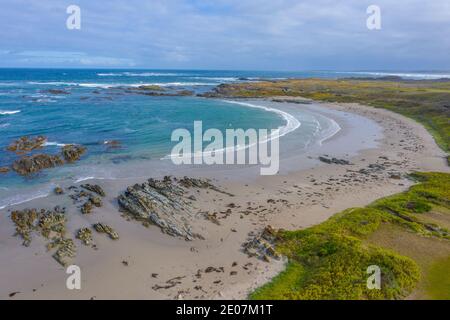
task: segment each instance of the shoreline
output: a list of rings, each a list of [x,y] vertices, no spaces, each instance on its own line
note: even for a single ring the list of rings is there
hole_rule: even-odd
[[[35,186],[29,189],[21,187],[16,190],[11,190],[14,195],[10,203],[0,203],[0,210],[7,209],[19,205],[25,204],[39,198],[45,198],[51,195],[54,188],[61,185],[68,184],[78,184],[81,182],[92,180],[130,180],[129,176],[112,178],[96,176],[95,174],[71,178],[69,173],[66,172],[67,177],[63,177],[47,181],[41,183],[39,187]],[[279,127],[280,131],[280,138],[296,130],[301,127],[301,123],[298,119],[287,112],[283,111],[283,107],[273,108],[264,105],[254,104],[268,101],[264,100],[246,100],[239,99],[237,100],[219,100],[227,103],[239,105],[245,108],[254,108],[261,109],[275,114],[283,118],[287,123],[283,126]],[[135,171],[146,171],[148,175],[152,174],[152,169],[158,170],[163,167],[166,172],[159,174],[161,176],[170,174],[173,170],[180,171],[177,167],[168,162],[171,158],[170,154],[158,160],[142,160],[137,163]],[[321,145],[323,141],[330,139],[342,129],[338,125],[331,117],[326,119],[332,123],[334,127],[333,131],[313,142]],[[30,196],[16,201],[16,196],[14,191],[28,193],[30,193]],[[188,165],[183,167],[180,174],[189,173],[189,171],[197,167]],[[223,166],[214,166],[217,168],[210,170],[212,166],[202,165],[201,170],[211,172]],[[110,167],[112,175],[120,173],[120,169]],[[54,145],[63,146],[65,145],[53,142],[46,142],[43,146]],[[250,145],[243,147],[238,147],[237,150],[248,149]],[[42,194],[42,185],[46,186],[46,192]],[[102,170],[101,166],[92,167],[93,170],[98,169]],[[216,151],[222,153],[226,152],[226,148]],[[82,167],[90,167],[93,165],[87,164],[82,164]],[[267,141],[273,140],[273,136],[268,136]],[[125,167],[134,165],[128,163]],[[244,165],[244,170],[250,166]],[[315,111],[316,115],[322,114]],[[62,170],[72,170],[63,168]],[[6,199],[11,199],[11,197],[6,197]],[[254,102],[249,104],[248,101]],[[307,148],[305,145],[305,153]],[[164,163],[160,161],[168,161]],[[203,151],[202,155],[206,154]]]
[[[145,228],[134,222],[129,222],[119,216],[113,198],[123,191],[125,182],[128,186],[133,180],[117,182],[99,181],[108,193],[107,204],[88,217],[77,215],[70,218],[69,230],[78,223],[92,222],[101,219],[113,225],[122,237],[118,242],[112,243],[105,238],[95,236],[100,248],[97,252],[81,246],[76,262],[84,272],[83,289],[77,293],[65,289],[66,274],[44,249],[37,236],[31,248],[22,248],[19,238],[13,238],[12,224],[6,214],[0,217],[0,241],[2,248],[0,275],[0,298],[7,298],[9,292],[21,292],[13,298],[24,299],[29,298],[40,299],[51,298],[88,299],[92,297],[103,299],[125,298],[130,299],[192,298],[196,299],[223,298],[239,299],[246,297],[248,291],[260,285],[282,269],[283,261],[268,263],[247,256],[240,252],[240,247],[251,231],[258,230],[269,224],[276,228],[296,229],[303,228],[322,222],[335,213],[350,207],[365,205],[378,198],[405,190],[412,183],[405,179],[391,179],[388,172],[376,173],[377,177],[357,177],[360,181],[345,177],[349,169],[355,171],[381,161],[389,161],[393,171],[404,173],[414,170],[448,172],[443,152],[438,148],[430,134],[419,124],[407,118],[389,111],[351,104],[315,103],[311,106],[285,103],[278,103],[265,99],[249,99],[287,108],[324,108],[323,112],[340,113],[340,121],[346,123],[340,132],[320,146],[300,155],[292,155],[283,159],[287,168],[280,175],[267,177],[254,177],[252,168],[223,169],[211,168],[208,172],[222,188],[233,192],[236,196],[232,198],[211,193],[199,192],[198,210],[223,211],[230,202],[241,208],[251,207],[251,213],[243,218],[237,208],[218,227],[202,219],[199,224],[207,236],[205,241],[197,240],[188,243],[163,234],[155,227]],[[370,137],[354,137],[358,128],[352,127],[359,117],[370,119],[374,127]],[[317,156],[328,153],[332,156],[344,157],[354,163],[351,167],[318,163]],[[177,286],[164,290],[153,290],[151,285],[164,283],[168,278],[185,276]],[[211,266],[224,268],[224,272],[204,275],[201,279],[195,277],[196,271]],[[38,206],[43,203],[41,198],[18,207]],[[346,143],[366,147],[363,151],[341,146]],[[121,264],[121,259],[126,259],[130,264],[126,267]],[[238,270],[237,276],[231,276],[230,271]],[[376,126],[381,128],[382,135],[377,134]],[[275,204],[268,204],[268,198],[274,199]],[[249,171],[248,176],[241,176],[242,171]],[[152,278],[151,273],[159,273],[157,278]],[[237,267],[232,267],[232,262],[237,262]],[[52,195],[50,201],[58,199]],[[12,249],[5,253],[6,247]],[[200,168],[194,172],[203,172]],[[23,279],[20,285],[18,279]]]

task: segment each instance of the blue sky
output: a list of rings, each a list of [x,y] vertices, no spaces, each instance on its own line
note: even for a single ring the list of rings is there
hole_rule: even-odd
[[[444,0],[269,0],[113,0],[103,1],[81,0],[0,0],[0,67],[74,67],[187,69],[313,70],[450,70],[450,0]],[[366,26],[367,8],[371,3],[381,7],[382,30],[368,30]],[[73,3],[81,8],[81,30],[67,30],[66,25],[66,8]]]

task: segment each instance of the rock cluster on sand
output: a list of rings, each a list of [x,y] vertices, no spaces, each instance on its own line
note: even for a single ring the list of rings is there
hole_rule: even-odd
[[[85,184],[80,187],[85,190],[80,190],[77,186],[72,186],[68,188],[71,192],[69,196],[75,204],[81,204],[80,209],[83,214],[90,214],[94,207],[102,207],[103,203],[101,197],[104,197],[106,195],[103,189],[98,185]]]
[[[79,229],[76,235],[76,238],[82,241],[82,243],[86,245],[90,245],[92,242],[93,241],[92,236],[92,231],[88,228],[82,228],[80,229]]]
[[[166,177],[162,180],[149,179],[147,182],[128,187],[125,193],[119,196],[118,201],[120,208],[130,214],[136,219],[142,221],[149,221],[160,227],[162,231],[170,235],[182,237],[191,241],[194,237],[188,218],[192,218],[192,213],[188,202],[183,198],[184,190],[169,177]]]
[[[59,238],[54,241],[54,242],[51,243],[46,247],[50,250],[54,248],[57,248],[55,253],[53,254],[53,258],[57,261],[62,265],[66,267],[69,263],[68,260],[69,260],[73,259],[76,255],[76,247],[72,239],[68,238]]]
[[[104,191],[99,185],[85,184],[83,185],[81,185],[81,187],[87,190],[95,193],[99,195],[100,196],[104,197],[106,195]]]
[[[66,208],[56,206],[53,210],[39,209],[32,209],[16,210],[11,213],[11,219],[15,225],[16,231],[16,236],[20,236],[23,240],[23,245],[28,247],[31,243],[33,234],[39,235],[48,240],[46,247],[48,251],[53,251],[53,258],[65,267],[76,255],[76,246],[73,239],[67,236],[66,223],[67,223]],[[92,210],[92,206],[101,206],[102,202],[101,197],[95,194],[105,196],[103,188],[97,185],[86,184],[82,186],[91,192],[78,189],[75,185],[66,189],[75,193],[67,195],[76,203],[83,202],[87,197],[87,200],[82,207],[82,212],[88,202],[91,207],[89,211]],[[90,228],[80,226],[75,233],[75,238],[79,239],[84,245],[89,245],[96,249],[93,239],[92,228],[98,232],[107,234],[111,239],[115,240],[119,239],[118,233],[111,227],[104,223],[97,223]],[[60,187],[55,187],[55,193],[60,195],[64,194],[64,190]]]
[[[329,158],[324,156],[320,156],[319,159],[322,162],[329,164],[347,165],[348,165],[352,164],[347,160],[334,158]]]
[[[103,206],[102,197],[106,196],[106,195],[102,188],[98,185],[85,184],[80,187],[85,190],[80,190],[77,186],[72,186],[68,188],[71,193],[69,197],[73,200],[74,204],[79,204],[80,206],[81,213],[86,214],[90,214],[95,207],[99,208]]]
[[[118,240],[119,238],[119,236],[117,232],[111,227],[103,223],[97,223],[93,225],[93,226],[96,231],[100,233],[104,233],[108,235],[112,240]]]
[[[59,187],[55,187],[54,192],[56,195],[60,195],[64,194],[64,191],[61,187],[57,186]]]
[[[24,246],[30,246],[32,239],[32,233],[40,234],[41,236],[50,241],[47,245],[47,249],[50,250],[56,249],[56,250],[53,256],[60,264],[64,266],[68,264],[68,259],[76,257],[76,248],[72,239],[66,237],[66,222],[65,209],[63,208],[56,207],[52,210],[47,210],[27,209],[20,211],[13,211],[11,214],[11,218],[16,227],[16,234],[22,237]]]
[[[160,227],[163,232],[173,236],[181,237],[187,240],[192,240],[195,238],[204,238],[197,233],[193,232],[191,224],[194,216],[189,198],[185,197],[186,189],[190,188],[209,189],[225,193],[213,185],[207,180],[184,177],[180,180],[167,176],[162,180],[149,179],[147,182],[128,187],[126,191],[118,197],[118,202],[121,210],[131,215],[134,219],[145,222],[150,222]]]
[[[276,251],[274,245],[276,238],[277,232],[271,226],[267,226],[260,234],[255,236],[248,241],[243,244],[243,251],[250,257],[257,257],[267,262],[270,262],[270,259],[273,258],[278,260],[281,259],[281,255]]]

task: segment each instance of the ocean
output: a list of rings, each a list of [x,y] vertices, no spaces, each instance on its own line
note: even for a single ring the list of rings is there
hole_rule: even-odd
[[[80,162],[44,171],[32,177],[21,177],[12,171],[0,175],[0,208],[47,194],[62,181],[78,182],[88,178],[112,179],[120,175],[120,167],[132,162],[163,161],[176,143],[170,140],[172,131],[179,128],[192,130],[194,121],[203,120],[203,129],[214,128],[224,131],[228,128],[257,129],[268,129],[281,128],[287,132],[295,125],[289,115],[258,106],[193,96],[151,96],[139,94],[128,89],[146,85],[157,85],[171,92],[186,90],[192,91],[196,94],[208,91],[222,83],[253,81],[259,79],[278,79],[315,77],[326,78],[351,77],[373,77],[395,75],[413,79],[433,79],[450,76],[442,73],[334,72],[286,72],[230,71],[162,70],[26,69],[0,69],[0,167],[9,166],[19,156],[6,150],[7,146],[14,140],[22,136],[44,135],[47,139],[45,149],[33,152],[57,153],[64,144],[82,144],[89,150]],[[318,132],[330,125],[326,119],[317,119],[306,113],[301,119],[302,145],[306,148]],[[112,149],[109,144],[112,140],[120,142],[120,146]]]

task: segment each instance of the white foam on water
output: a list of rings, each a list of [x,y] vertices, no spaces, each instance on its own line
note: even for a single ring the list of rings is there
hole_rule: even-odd
[[[217,81],[226,81],[228,82],[233,81],[237,81],[240,79],[236,77],[215,77],[201,76],[197,76],[195,77],[189,77],[189,79],[196,79],[200,80],[201,79]]]
[[[188,82],[180,82],[158,83],[85,83],[63,82],[29,82],[29,84],[38,85],[43,85],[66,86],[74,86],[90,88],[101,88],[108,89],[106,88],[125,87],[136,87],[154,85],[163,87],[190,86],[210,86],[217,85],[217,83]]]
[[[84,182],[82,181],[97,179],[93,176],[88,176],[84,177],[81,177],[75,180],[75,183]]]
[[[44,198],[50,195],[51,191],[57,186],[53,184],[52,184],[43,190],[41,189],[30,194],[22,195],[24,194],[19,194],[9,197],[0,200],[0,210],[8,207],[28,202],[36,199],[43,198]]]
[[[60,143],[56,142],[47,141],[42,145],[45,146],[54,146],[63,147],[67,145],[67,144]]]
[[[135,77],[151,77],[170,76],[182,76],[186,74],[178,73],[170,73],[150,72],[122,72],[120,73],[98,73],[97,76],[104,77],[120,77],[124,76]]]
[[[180,86],[214,86],[218,84],[216,83],[211,83],[193,82],[172,82],[168,83],[152,83],[148,85],[155,85],[164,87],[168,87],[175,86],[173,87]]]
[[[242,106],[261,109],[278,114],[286,121],[286,125],[282,126],[278,128],[278,138],[286,135],[296,130],[301,126],[301,122],[296,118],[290,114],[284,111],[274,108],[244,102],[227,100],[223,100],[223,102],[240,105]],[[224,148],[213,151],[216,153],[221,153],[229,151],[237,151],[241,150],[246,149],[257,144],[257,143],[253,143],[248,145],[228,148]],[[277,134],[272,133],[264,139],[258,142],[259,143],[266,143],[273,140],[277,138]],[[201,157],[206,153],[204,152],[201,154],[187,154],[186,156],[193,157]],[[179,156],[169,154],[162,158],[163,160],[170,159]]]
[[[0,110],[0,115],[11,115],[16,114],[21,112],[21,110]]]

